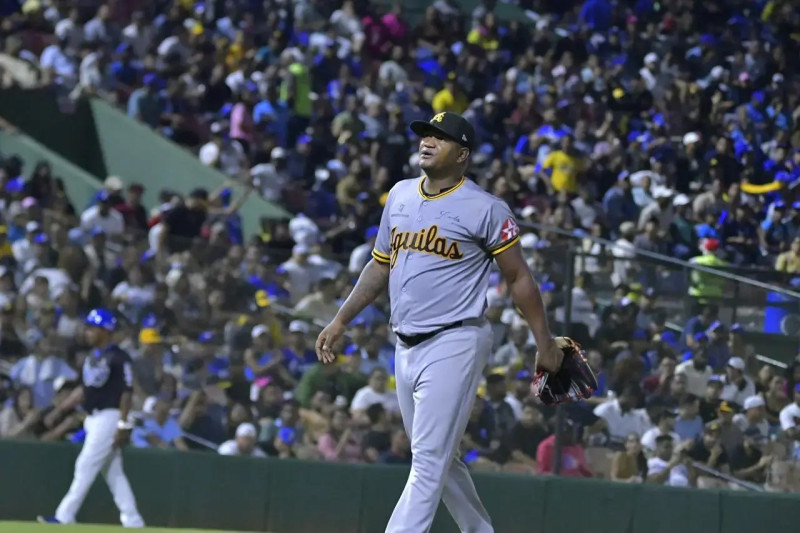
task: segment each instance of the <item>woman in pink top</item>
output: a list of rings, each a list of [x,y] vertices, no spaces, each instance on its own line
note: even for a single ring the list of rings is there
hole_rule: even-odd
[[[389,35],[396,45],[397,44],[406,38],[408,31],[408,26],[402,18],[402,2],[396,1],[393,5],[392,9],[382,17],[382,21],[387,30]]]
[[[343,409],[338,409],[333,413],[329,430],[318,439],[317,449],[326,461],[339,462],[359,462],[361,459],[361,447],[355,438],[351,427],[349,413]]]
[[[253,120],[253,111],[254,99],[253,90],[249,87],[243,89],[236,103],[231,110],[230,129],[230,138],[240,143],[245,153],[249,156],[249,148],[253,140],[254,125]]]

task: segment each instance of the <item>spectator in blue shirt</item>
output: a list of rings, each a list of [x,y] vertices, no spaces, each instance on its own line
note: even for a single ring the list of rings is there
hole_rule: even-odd
[[[703,427],[703,421],[699,414],[699,405],[697,397],[690,395],[686,395],[681,401],[678,406],[678,415],[675,421],[675,425],[674,430],[678,435],[682,441],[693,440],[702,433]]]
[[[153,128],[157,127],[160,121],[163,105],[157,92],[158,78],[152,73],[144,75],[141,87],[133,92],[128,101],[128,116],[138,119]]]
[[[317,358],[316,353],[312,348],[308,346],[307,337],[309,330],[309,324],[300,320],[295,320],[290,323],[288,328],[289,334],[289,341],[283,350],[284,358],[290,371],[298,380],[308,367],[317,363]]]
[[[717,318],[718,314],[718,310],[717,306],[711,305],[707,305],[696,315],[690,318],[686,323],[683,329],[680,346],[682,347],[691,346],[694,341],[694,336],[699,333],[706,331]]]
[[[758,256],[758,232],[756,224],[752,221],[748,207],[744,205],[737,205],[732,214],[728,214],[721,226],[720,235],[726,250],[733,255],[731,262],[738,264],[749,264],[755,262]]]
[[[253,121],[256,127],[276,137],[281,146],[285,146],[288,138],[288,126],[290,111],[286,103],[280,100],[278,96],[277,88],[271,85],[267,92],[266,98],[255,105],[253,109]]]
[[[33,405],[38,408],[43,408],[52,404],[55,395],[54,382],[59,378],[70,380],[77,378],[77,372],[63,359],[50,353],[52,346],[51,341],[43,336],[38,330],[32,330],[28,339],[32,351],[30,355],[19,360],[10,370],[10,377],[16,384],[30,387],[33,395]]]
[[[728,361],[732,356],[728,343],[728,332],[726,326],[716,319],[709,327],[706,333],[709,339],[709,343],[706,350],[709,365],[716,370],[724,368]]]
[[[776,256],[786,247],[790,239],[790,233],[788,225],[782,221],[785,214],[785,203],[782,201],[778,201],[773,204],[772,214],[767,219],[763,221],[760,227],[760,235],[761,245],[764,250],[771,255]]]
[[[606,214],[606,221],[609,228],[616,229],[625,221],[635,221],[638,217],[638,207],[634,201],[632,195],[628,172],[624,171],[618,175],[617,183],[608,190],[604,196],[602,202],[603,210]]]
[[[612,19],[612,4],[607,0],[586,0],[583,5],[580,12],[580,19],[588,28],[597,32],[604,32],[609,29]]]
[[[134,446],[142,448],[150,447],[157,448],[175,448],[182,451],[188,448],[182,437],[183,433],[175,416],[170,415],[170,399],[165,396],[151,396],[145,400],[143,407],[145,418],[132,432],[132,441]]]

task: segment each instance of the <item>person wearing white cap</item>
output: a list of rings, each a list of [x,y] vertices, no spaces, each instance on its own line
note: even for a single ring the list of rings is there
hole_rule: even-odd
[[[733,421],[743,432],[750,428],[757,428],[761,436],[765,438],[769,435],[769,424],[766,418],[766,407],[764,399],[759,395],[753,395],[745,399],[743,404],[744,412],[734,415]]]
[[[289,289],[292,303],[297,303],[308,294],[313,284],[317,282],[319,278],[318,269],[308,261],[310,249],[306,244],[301,243],[295,245],[292,250],[292,257],[281,265],[285,270],[288,275],[290,285]]]
[[[686,194],[680,193],[673,198],[673,206],[678,207],[682,207],[688,205],[691,200]]]
[[[687,132],[682,138],[682,142],[684,146],[688,147],[689,146],[697,143],[701,140],[700,135],[696,132]]]
[[[284,357],[291,372],[299,379],[305,370],[317,363],[316,350],[310,349],[308,335],[310,331],[310,327],[308,323],[302,320],[292,320],[288,326],[289,338],[283,350]]]
[[[182,437],[183,432],[175,416],[170,415],[170,398],[166,396],[151,396],[145,399],[142,410],[146,416],[141,425],[133,429],[131,441],[134,446],[142,448],[150,447],[155,448],[173,448],[184,451],[189,449]]]
[[[106,191],[110,194],[119,194],[122,190],[124,186],[122,179],[118,176],[114,175],[109,175],[104,181],[104,187]]]
[[[24,264],[29,260],[33,258],[35,253],[34,240],[35,236],[41,231],[41,227],[39,223],[35,221],[29,221],[25,227],[25,237],[12,243],[11,247],[13,255],[18,264]]]
[[[673,198],[672,204],[675,211],[675,215],[670,230],[673,242],[673,252],[676,257],[681,258],[691,257],[693,248],[696,244],[696,240],[694,222],[690,220],[689,204],[692,202],[688,195],[680,193]]]
[[[738,357],[732,357],[728,362],[726,368],[726,374],[723,381],[724,385],[720,398],[725,401],[743,406],[746,399],[756,394],[755,386],[753,382],[749,377],[745,376],[745,364],[744,360]]]
[[[262,449],[257,446],[257,437],[258,433],[255,426],[252,423],[246,422],[241,424],[236,428],[235,438],[224,442],[218,447],[218,453],[222,455],[231,455],[257,457],[267,457]]]
[[[652,92],[657,88],[658,80],[657,78],[659,69],[659,58],[657,54],[650,52],[644,56],[644,66],[640,69],[639,73],[642,79],[644,80],[647,90]]]
[[[300,213],[289,222],[289,232],[295,243],[302,244],[310,247],[319,242],[321,232],[317,224],[303,213]]]
[[[210,128],[212,138],[199,149],[198,156],[202,164],[219,170],[231,178],[238,178],[245,167],[247,160],[244,150],[238,142],[233,142],[229,139],[225,138],[223,134],[224,127],[218,122],[213,122]]]
[[[103,190],[98,195],[96,204],[86,209],[80,216],[81,226],[86,232],[90,232],[98,227],[102,229],[109,238],[114,238],[122,235],[125,230],[125,222],[122,213],[113,208],[113,200],[110,192]]]
[[[253,179],[253,184],[261,193],[264,198],[271,201],[277,201],[281,200],[284,187],[288,184],[290,177],[287,168],[287,157],[286,150],[281,147],[274,147],[270,154],[270,162],[257,164],[250,169],[250,173]]]
[[[643,208],[639,216],[638,229],[642,231],[648,221],[654,218],[657,220],[660,231],[667,232],[675,217],[675,210],[672,204],[672,198],[676,195],[673,190],[665,186],[658,185],[652,188],[652,194],[655,201]]]

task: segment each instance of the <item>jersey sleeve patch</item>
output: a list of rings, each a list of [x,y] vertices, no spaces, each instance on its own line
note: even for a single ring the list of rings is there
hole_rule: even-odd
[[[388,264],[390,263],[390,259],[389,255],[383,253],[378,251],[377,249],[373,249],[372,253],[372,257],[378,262],[384,264]]]
[[[516,222],[513,218],[509,217],[502,225],[500,229],[500,233],[498,237],[500,244],[489,250],[492,255],[496,255],[504,251],[514,245],[519,239],[519,228]]]

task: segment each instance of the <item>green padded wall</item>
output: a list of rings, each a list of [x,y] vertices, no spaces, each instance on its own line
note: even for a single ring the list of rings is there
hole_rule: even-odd
[[[375,533],[383,530],[408,474],[406,467],[329,464],[282,460],[224,457],[211,453],[127,449],[125,453],[125,467],[144,518],[149,525],[295,533]],[[796,495],[777,495],[622,484],[601,481],[529,476],[476,474],[477,487],[499,533],[763,533],[767,531],[796,531],[800,520],[800,498]],[[52,513],[69,485],[79,447],[63,443],[50,444],[0,441],[0,520],[31,520],[38,514]],[[78,518],[86,522],[115,523],[119,517],[103,480],[96,481]],[[457,533],[457,527],[441,505],[432,529],[433,533]]]

